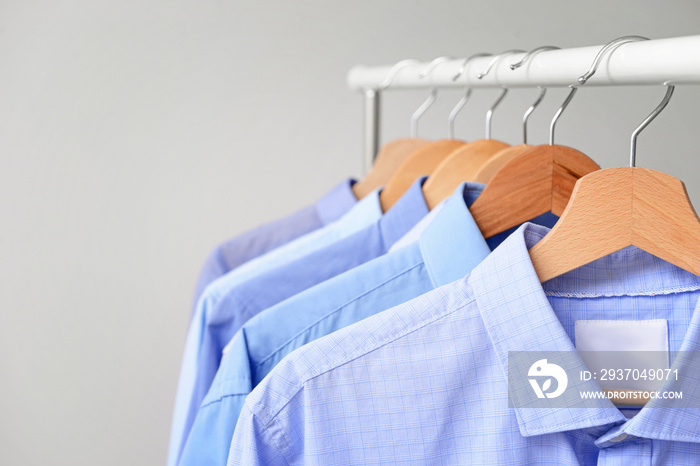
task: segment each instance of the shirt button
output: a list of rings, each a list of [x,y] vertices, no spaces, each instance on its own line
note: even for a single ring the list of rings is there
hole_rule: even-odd
[[[617,436],[610,439],[611,442],[620,442],[627,438],[628,436],[629,435],[625,433],[621,433],[621,434]]]

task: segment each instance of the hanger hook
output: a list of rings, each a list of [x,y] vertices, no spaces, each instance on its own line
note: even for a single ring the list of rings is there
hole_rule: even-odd
[[[531,114],[541,102],[546,95],[547,89],[539,85],[540,93],[536,100],[526,111],[523,117],[523,143],[527,145],[527,126],[528,120]],[[526,53],[526,55],[518,62],[510,65],[510,69],[514,70],[522,66],[535,56],[536,54],[545,51],[561,49],[555,46],[540,46]]]
[[[554,145],[554,140],[555,126],[559,118],[563,112],[569,104],[573,98],[578,89],[579,88],[572,85],[570,85],[571,90],[562,105],[558,109],[550,123],[549,145]]]
[[[423,79],[431,74],[438,65],[447,61],[453,60],[453,57],[447,56],[442,56],[435,59],[419,74],[419,78]]]
[[[584,85],[596,72],[605,54],[613,51],[623,44],[638,41],[647,40],[649,39],[641,36],[624,36],[611,41],[603,46],[596,56],[589,70],[577,79],[578,85]],[[562,105],[556,113],[550,124],[550,138],[549,142],[552,146],[554,142],[554,133],[556,122],[564,110],[568,105],[578,89],[575,84],[571,86],[571,91]]]
[[[388,74],[384,80],[380,83],[379,88],[380,90],[384,90],[392,85],[398,73],[403,69],[410,66],[419,64],[420,62],[415,59],[406,59],[398,62],[391,68]]]
[[[583,85],[595,74],[602,60],[606,53],[611,52],[618,48],[620,46],[627,43],[639,41],[649,40],[648,38],[641,36],[623,36],[608,43],[600,50],[594,59],[593,63],[588,71],[578,79],[579,84]]]
[[[650,115],[646,117],[642,123],[633,131],[630,144],[630,167],[636,167],[636,153],[637,137],[665,108],[669,102],[676,86],[666,84],[667,88],[666,94],[660,104],[654,109]]]
[[[669,102],[676,86],[665,84],[668,87],[666,93],[660,104],[643,121],[632,133],[630,143],[630,160],[629,167],[636,167],[636,155],[637,137],[665,108]],[[599,51],[595,58],[593,63],[588,71],[577,80],[582,85],[595,74],[603,58],[607,53],[611,53],[624,43],[649,40],[648,38],[641,36],[623,36],[608,43]]]
[[[491,139],[491,121],[495,109],[501,102],[508,92],[508,89],[504,87],[502,92],[486,114],[486,128],[485,139]],[[505,51],[494,56],[488,65],[484,72],[477,74],[477,78],[481,79],[488,74],[496,63],[497,63],[507,55],[515,53],[523,53],[523,50],[512,49],[512,50]]]
[[[531,114],[539,105],[545,96],[547,91],[545,87],[537,86],[540,90],[540,94],[535,101],[526,111],[523,117],[523,144],[527,144],[527,126],[528,120]]]
[[[492,118],[495,108],[499,105],[506,95],[508,91],[508,88],[503,88],[502,92],[491,107],[487,112],[486,117],[486,130],[485,139],[491,139],[491,122]]]
[[[463,97],[462,97],[451,111],[448,117],[448,139],[454,139],[454,135],[455,133],[454,128],[454,124],[456,117],[466,104],[471,96],[472,92],[472,88],[467,88]]]
[[[507,55],[517,53],[524,53],[524,50],[511,49],[513,50],[508,50],[498,54],[494,56],[490,62],[485,70],[481,73],[477,74],[477,79],[481,79],[486,76],[497,63]]]
[[[472,88],[466,87],[464,96],[462,97],[451,111],[448,117],[448,139],[454,139],[454,123],[458,114],[466,104],[471,96]],[[464,60],[457,74],[453,76],[452,80],[455,81],[463,74],[469,62],[476,58],[480,57],[491,56],[491,54],[485,53],[477,53]]]
[[[460,67],[457,73],[453,76],[452,81],[455,81],[464,73],[469,62],[476,58],[483,57],[492,56],[492,54],[488,53],[477,53],[465,59],[461,66]]]
[[[510,70],[514,70],[524,65],[528,61],[535,55],[543,51],[558,50],[560,49],[560,47],[552,46],[542,46],[534,49],[530,51],[518,62],[510,65]]]
[[[432,104],[435,102],[437,94],[437,88],[433,86],[429,90],[429,96],[412,115],[410,121],[410,135],[413,139],[417,137],[417,127],[418,121]],[[429,76],[439,64],[443,63],[446,61],[452,60],[452,57],[444,56],[435,59],[418,75],[421,79]]]

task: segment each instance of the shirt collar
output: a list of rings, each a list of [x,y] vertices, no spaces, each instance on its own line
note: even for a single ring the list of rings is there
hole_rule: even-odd
[[[382,216],[382,210],[379,198],[380,189],[376,189],[355,203],[349,211],[343,215],[335,222],[332,225],[340,231],[347,232],[354,232],[362,228],[373,224],[379,220]]]
[[[346,179],[328,192],[315,203],[316,210],[323,225],[326,225],[336,220],[351,209],[358,201],[352,189],[353,185],[357,182],[353,179]]]
[[[411,186],[381,218],[379,221],[379,225],[384,245],[387,250],[429,212],[423,193],[422,187],[428,176],[424,176],[417,179]]]
[[[697,289],[700,279],[635,247],[629,247],[542,284],[539,281],[527,251],[548,233],[549,229],[538,225],[525,223],[480,264],[475,268],[469,278],[484,324],[507,380],[512,383],[513,379],[508,377],[508,353],[524,351],[573,352],[572,362],[577,369],[585,370],[585,366],[551,307],[546,295],[581,297],[601,292],[628,295],[651,294],[662,287],[670,292]],[[628,421],[608,399],[587,400],[585,409],[574,406],[557,407],[552,400],[552,407],[526,408],[513,407],[523,436],[528,436],[601,426],[613,426],[596,443],[603,448],[611,443],[611,439],[623,433],[646,438],[700,442],[700,435],[692,424],[685,429],[681,420],[685,410],[669,404],[663,409],[654,408],[662,400],[652,400],[633,418]],[[700,312],[695,308],[681,351],[697,351],[700,347]],[[600,389],[596,381],[574,381],[570,376],[568,385],[576,391],[596,391]],[[644,264],[643,273],[625,273],[635,270],[630,264]],[[663,388],[669,390],[683,389],[672,383]],[[683,397],[694,393],[687,386]]]
[[[462,183],[444,205],[442,209],[435,217],[422,234],[419,240],[420,249],[423,256],[428,273],[434,286],[438,287],[462,278],[466,275],[491,252],[468,208],[476,199],[484,189],[484,185],[479,183]]]

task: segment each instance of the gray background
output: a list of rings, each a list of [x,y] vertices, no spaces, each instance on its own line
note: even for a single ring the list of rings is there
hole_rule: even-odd
[[[637,34],[660,38],[700,33],[700,3],[692,1],[640,2],[481,1],[314,1],[132,0],[1,0],[0,5],[0,399],[0,465],[161,464],[165,461],[171,412],[195,280],[205,255],[220,241],[310,203],[339,180],[362,172],[362,98],[345,87],[346,73],[353,64],[386,64],[410,57],[426,60],[442,55],[462,56],[549,44],[568,47],[602,44],[620,35]],[[558,125],[557,142],[583,150],[605,167],[626,165],[630,130],[662,99],[662,88],[589,88],[580,91]],[[684,180],[696,205],[700,205],[698,114],[700,87],[679,88],[666,111],[640,138],[638,165],[662,170]],[[425,97],[425,91],[404,91],[386,95],[383,140],[407,135],[409,115]],[[494,137],[510,143],[520,143],[519,117],[538,91],[514,90],[494,117]],[[481,89],[457,121],[457,137],[469,140],[482,137],[484,112],[499,91]],[[444,91],[419,126],[422,137],[444,138],[446,115],[461,93]],[[531,143],[545,143],[547,123],[566,91],[554,89],[532,120]]]

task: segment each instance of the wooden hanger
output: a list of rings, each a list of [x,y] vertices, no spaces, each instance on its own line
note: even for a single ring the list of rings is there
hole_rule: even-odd
[[[497,171],[486,187],[470,208],[471,214],[486,239],[545,213],[550,212],[558,216],[562,215],[577,180],[588,173],[598,170],[599,166],[583,153],[572,148],[558,145],[542,145],[533,147],[513,158]]]
[[[402,162],[413,152],[417,149],[431,142],[420,138],[400,138],[386,144],[379,150],[374,163],[371,169],[364,178],[353,185],[353,191],[356,197],[360,199],[376,189],[387,184],[393,175],[398,169]]]
[[[650,169],[631,167],[621,167],[602,170],[585,176],[577,182],[570,201],[560,219],[548,234],[530,249],[530,257],[541,283],[551,279],[624,248],[632,245],[696,275],[700,275],[700,221],[688,197],[684,184],[672,176]]]
[[[524,144],[508,147],[496,153],[484,163],[472,177],[471,180],[478,183],[487,184],[498,170],[509,161],[533,147],[532,145]]]
[[[446,156],[465,143],[454,139],[450,135],[448,139],[436,141],[422,146],[414,150],[403,162],[394,173],[380,194],[380,203],[384,212],[390,209],[395,203],[410,187],[418,177],[432,174],[435,169]],[[417,124],[419,119],[434,102],[437,94],[437,88],[431,87],[428,99],[411,115],[411,137],[415,139],[417,132]],[[450,57],[438,57],[418,76],[425,78],[442,62],[450,60]],[[468,96],[460,101],[463,106]],[[452,112],[449,118],[453,118]]]
[[[431,175],[439,164],[449,155],[457,149],[466,144],[462,141],[447,139],[429,143],[413,151],[399,167],[384,188],[380,194],[380,203],[384,212],[390,209],[394,204],[420,176],[427,175]]]
[[[506,148],[495,154],[482,165],[473,177],[473,181],[484,184],[487,184],[498,170],[509,161],[533,147],[527,143],[527,124],[530,116],[545,97],[547,88],[540,87],[540,93],[535,101],[526,111],[523,117],[523,144]],[[520,62],[511,65],[511,69],[516,69],[524,64],[533,56],[538,53],[543,51],[556,49],[559,47],[547,46],[543,46],[528,52]]]
[[[494,111],[509,91],[504,88],[499,96],[488,111],[486,117],[486,138],[466,144],[453,152],[435,169],[435,173],[430,176],[423,187],[424,196],[428,206],[431,210],[442,201],[450,196],[462,181],[471,181],[474,175],[483,164],[496,153],[508,147],[508,144],[490,138],[491,120]],[[498,61],[505,54],[499,54],[492,60],[492,64]],[[486,71],[482,76],[489,71],[490,67]]]
[[[481,181],[488,175],[489,178],[503,165],[517,155],[523,152],[526,147],[520,146],[516,149],[512,148],[507,144],[490,139],[491,119],[494,110],[505,96],[508,90],[504,88],[501,94],[487,114],[486,127],[486,139],[473,142],[455,152],[436,169],[435,174],[428,179],[423,188],[427,205],[431,209],[451,195],[461,182],[468,181],[476,181],[477,175],[488,165],[488,172],[481,174]],[[529,107],[523,118],[524,137],[525,143],[527,139],[526,125],[530,115],[543,99],[547,89],[542,88],[537,100]],[[519,50],[510,50],[497,55],[493,58],[484,72],[476,75],[480,79],[487,75],[495,64],[508,54],[519,52]],[[510,65],[511,69],[515,69],[521,66],[537,53],[554,48],[550,46],[544,46],[527,53],[520,62]]]
[[[700,221],[689,199],[684,185],[680,180],[658,171],[635,167],[636,137],[666,106],[674,90],[674,86],[669,86],[663,101],[633,133],[630,166],[603,170],[585,177],[577,182],[571,201],[555,227],[529,251],[540,281],[548,280],[626,247],[633,245],[696,275],[700,275]]]
[[[577,180],[588,173],[598,170],[599,166],[582,152],[569,147],[553,144],[554,131],[556,122],[578,89],[574,87],[555,115],[550,125],[550,144],[535,146],[513,158],[497,171],[482,193],[470,207],[470,211],[485,238],[491,237],[508,229],[548,212],[558,216],[562,215]]]
[[[451,195],[463,178],[463,174],[490,154],[499,150],[501,145],[507,147],[507,144],[490,139],[490,129],[491,117],[496,107],[501,101],[507,92],[505,88],[487,113],[486,124],[486,139],[476,141],[468,143],[452,152],[439,166],[435,168],[435,173],[431,174],[423,187],[424,197],[429,208],[431,210],[440,202]],[[448,133],[451,139],[454,134],[454,122],[458,112],[462,109],[471,96],[472,89],[468,88],[465,94],[451,112],[448,121]],[[475,58],[489,55],[484,53],[473,55],[465,60],[459,72],[453,79],[457,78],[465,71],[469,61]],[[470,147],[466,154],[462,151]]]
[[[526,144],[511,147],[506,144],[490,140],[480,140],[469,144],[457,151],[437,168],[434,175],[430,177],[424,186],[424,194],[428,205],[431,209],[440,202],[451,195],[461,182],[468,181],[474,181],[486,184],[493,176],[498,169],[517,156],[532,147]],[[546,89],[542,88],[536,100],[526,111],[523,118],[523,140],[527,142],[527,124],[529,117],[543,99],[546,93]],[[511,66],[519,66],[526,61],[528,56],[551,47],[541,47],[531,52],[518,64]],[[497,143],[483,149],[476,144],[489,141]],[[490,114],[506,94],[505,89],[489,112]],[[490,115],[487,119],[487,134],[490,133]]]
[[[673,92],[673,86],[669,86],[663,101],[635,131],[632,137],[630,166],[601,170],[583,177],[577,182],[569,204],[552,230],[528,252],[540,282],[546,281],[629,246],[635,246],[653,255],[696,275],[700,275],[700,221],[689,198],[684,184],[672,176],[653,170],[635,167],[636,137],[665,107]],[[629,404],[629,399],[638,399],[644,405],[650,400],[637,392],[637,397],[610,397],[614,404]]]
[[[448,139],[429,143],[415,149],[399,166],[388,181],[380,194],[380,204],[384,212],[390,209],[394,204],[410,187],[418,177],[431,174],[435,168],[446,156],[464,143],[453,139]],[[416,138],[418,121],[429,107],[435,102],[437,94],[437,87],[431,87],[428,98],[423,103],[411,116],[411,138]],[[419,77],[426,78],[441,63],[451,60],[451,57],[443,56],[433,60],[427,68],[420,73]],[[390,76],[388,83],[394,78]]]
[[[482,166],[495,154],[511,146],[506,143],[491,139],[481,139],[463,145],[452,152],[435,169],[423,186],[424,196],[429,209],[433,209],[439,203],[450,196],[463,181],[471,181]]]

